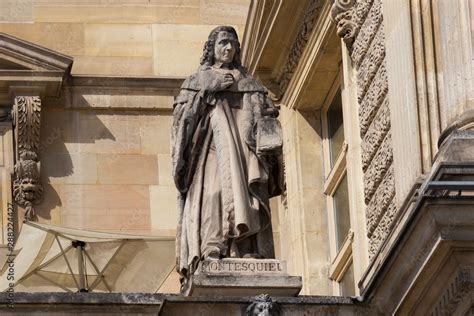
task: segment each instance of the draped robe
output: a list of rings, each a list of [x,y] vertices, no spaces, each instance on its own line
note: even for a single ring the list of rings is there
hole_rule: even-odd
[[[176,247],[177,269],[183,279],[187,279],[195,270],[205,251],[214,247],[220,251],[222,255],[240,257],[246,253],[257,253],[264,258],[274,258],[274,252],[269,205],[269,198],[281,193],[281,157],[268,155],[261,156],[256,153],[255,126],[269,108],[274,109],[266,94],[266,90],[242,69],[219,69],[208,67],[185,79],[174,105],[174,120],[172,128],[172,145],[173,177],[179,193],[178,200],[178,221]],[[232,86],[222,91],[211,93],[206,91],[206,85],[217,74],[231,73],[236,81]]]

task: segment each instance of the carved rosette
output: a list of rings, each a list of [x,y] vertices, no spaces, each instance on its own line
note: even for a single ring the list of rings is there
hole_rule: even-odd
[[[40,136],[41,108],[41,99],[36,96],[21,96],[15,98],[14,106],[12,112],[14,128],[16,156],[16,160],[14,168],[15,176],[13,183],[13,195],[16,202],[25,209],[25,218],[31,220],[35,218],[34,204],[38,204],[41,200],[43,195],[43,188],[40,182],[40,165],[39,158]]]
[[[359,28],[358,24],[354,22],[355,16],[355,0],[334,0],[331,10],[331,14],[332,18],[336,25],[337,29],[336,28],[337,35],[343,39],[350,51],[353,43],[358,32]]]

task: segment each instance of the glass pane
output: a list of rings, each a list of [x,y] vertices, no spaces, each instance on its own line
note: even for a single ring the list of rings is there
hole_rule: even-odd
[[[337,249],[339,250],[343,244],[344,240],[347,235],[350,228],[349,202],[348,199],[348,192],[347,175],[344,175],[342,180],[335,192],[334,197],[334,203],[336,230],[336,239]]]
[[[340,282],[340,287],[342,297],[343,296],[355,296],[355,292],[354,275],[353,264],[351,264],[345,273],[343,277]]]
[[[328,130],[328,134],[330,147],[331,167],[333,166],[336,159],[338,155],[341,150],[344,140],[343,116],[342,115],[342,106],[341,91],[339,90],[336,94],[327,112]]]

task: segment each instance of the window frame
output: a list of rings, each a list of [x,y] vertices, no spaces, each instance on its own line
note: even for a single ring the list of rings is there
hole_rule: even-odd
[[[336,212],[334,201],[334,196],[342,181],[347,174],[347,164],[346,160],[348,149],[348,145],[345,140],[334,162],[331,161],[331,141],[329,137],[329,124],[327,116],[328,111],[339,90],[342,96],[344,87],[342,80],[342,69],[340,69],[338,75],[333,82],[322,108],[321,113],[323,148],[324,170],[325,179],[324,182],[324,193],[326,196],[326,200],[328,219],[328,226],[331,264],[329,268],[329,277],[333,281],[333,289],[336,294],[341,294],[341,288],[339,283],[353,262],[352,246],[354,238],[354,233],[352,230],[353,223],[350,223],[350,228],[342,244],[338,250],[337,243]]]

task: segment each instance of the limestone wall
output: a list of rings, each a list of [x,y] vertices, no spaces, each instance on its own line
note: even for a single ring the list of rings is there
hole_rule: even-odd
[[[0,31],[74,57],[73,74],[108,74],[130,76],[184,76],[194,71],[198,64],[204,42],[210,30],[217,25],[225,24],[235,26],[241,38],[243,32],[250,0],[69,0],[8,0],[0,2]]]
[[[171,116],[134,112],[117,114],[94,111],[81,112],[72,110],[48,109],[44,111],[42,138],[45,143],[41,154],[42,176],[46,184],[44,201],[39,208],[39,216],[53,223],[72,227],[107,230],[160,230],[160,235],[174,235],[175,217],[175,192],[170,173],[169,140],[165,135],[171,125]]]
[[[60,100],[43,100],[41,131],[41,174],[45,189],[44,200],[38,207],[39,221],[88,229],[131,231],[138,233],[174,236],[176,224],[176,191],[172,182],[169,137],[172,118],[172,104],[176,89],[162,89],[160,81],[127,85],[127,79],[121,85],[112,87],[110,76],[129,77],[173,77],[182,78],[194,72],[199,64],[203,45],[211,29],[220,24],[233,25],[242,36],[250,0],[243,0],[20,0],[0,2],[0,31],[73,57],[72,81],[81,74],[103,75],[103,79],[87,84],[70,83],[65,87]]]

